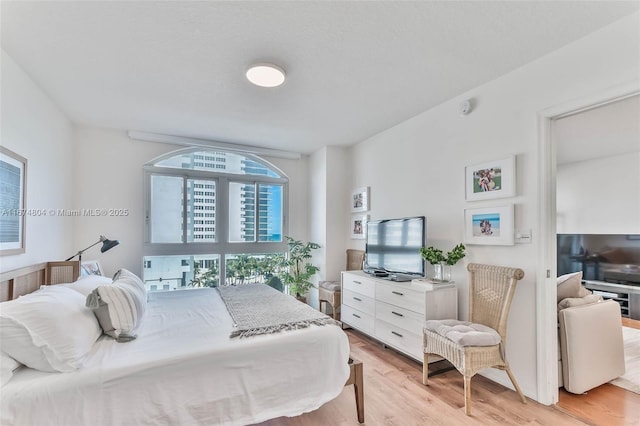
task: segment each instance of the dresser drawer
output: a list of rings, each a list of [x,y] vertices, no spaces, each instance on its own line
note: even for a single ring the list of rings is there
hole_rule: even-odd
[[[411,355],[413,357],[419,360],[423,360],[422,337],[407,330],[393,325],[378,319],[375,322],[375,337],[392,346]]]
[[[342,296],[342,304],[350,306],[365,313],[369,314],[373,316],[375,311],[375,299],[363,295],[359,293],[354,292],[350,290],[344,289]]]
[[[342,322],[364,332],[372,335],[374,331],[374,319],[373,315],[365,313],[347,305],[341,305],[341,318]]]
[[[424,292],[412,289],[404,288],[401,286],[395,286],[377,282],[376,285],[376,300],[384,302],[425,315],[425,297]]]
[[[396,306],[384,302],[378,301],[376,304],[376,309],[375,313],[376,319],[384,321],[394,326],[402,328],[421,336],[424,324],[424,315]]]
[[[343,283],[342,281],[343,290],[348,290],[367,296],[371,298],[375,298],[375,282],[368,278],[360,277],[361,276],[345,273],[342,275]]]

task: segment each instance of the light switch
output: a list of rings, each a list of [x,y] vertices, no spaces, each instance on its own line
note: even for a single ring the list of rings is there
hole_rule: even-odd
[[[531,229],[527,229],[529,230],[520,230],[516,231],[515,238],[515,243],[519,243],[522,244],[527,243],[531,243],[532,237],[532,233]]]

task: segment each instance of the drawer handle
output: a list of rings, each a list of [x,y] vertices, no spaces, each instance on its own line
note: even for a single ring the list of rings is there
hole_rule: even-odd
[[[362,318],[360,316],[354,313],[352,315],[357,318]]]
[[[353,299],[360,302],[363,300],[359,298],[354,296]]]
[[[403,335],[394,331],[391,331],[391,333],[399,337],[403,337]]]
[[[392,291],[392,293],[398,295],[403,296],[404,294],[400,292],[394,291]]]
[[[392,310],[392,314],[397,315],[395,316],[403,317],[404,315],[400,313],[393,311]]]
[[[363,284],[359,281],[355,281],[354,279],[353,283],[356,284],[360,284],[358,285]]]

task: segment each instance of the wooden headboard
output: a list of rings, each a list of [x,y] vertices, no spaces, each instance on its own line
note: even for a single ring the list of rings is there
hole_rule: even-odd
[[[76,281],[79,276],[79,261],[59,261],[57,262],[46,262],[21,268],[11,271],[0,273],[0,301],[6,301],[15,299],[20,296],[30,293],[39,289],[41,285],[47,285],[70,282]]]

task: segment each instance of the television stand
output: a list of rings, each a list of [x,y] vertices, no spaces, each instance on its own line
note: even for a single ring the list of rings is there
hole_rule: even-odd
[[[342,276],[342,292],[341,319],[344,325],[350,326],[394,349],[418,361],[423,363],[423,326],[425,321],[431,319],[457,319],[457,290],[454,283],[435,283],[425,280],[404,282],[392,280],[388,278],[378,278],[360,271],[343,271]],[[434,356],[433,361],[437,360]]]

